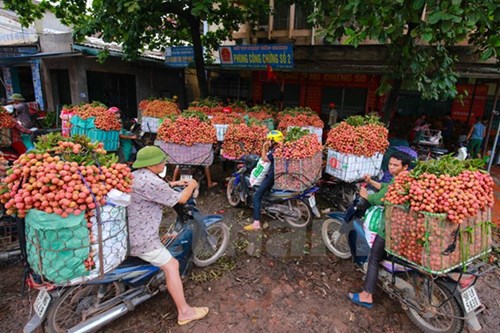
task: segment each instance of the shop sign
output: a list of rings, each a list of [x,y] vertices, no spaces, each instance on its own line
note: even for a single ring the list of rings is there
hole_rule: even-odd
[[[33,55],[39,52],[38,48],[35,46],[21,46],[17,47],[0,47],[0,58],[3,57],[15,57],[20,56]]]
[[[220,62],[222,67],[227,67],[245,69],[266,69],[269,64],[273,69],[293,69],[294,65],[293,60],[293,44],[263,44],[261,45],[246,45],[224,46],[219,47]]]
[[[188,67],[192,63],[194,63],[194,50],[192,46],[179,46],[175,47],[167,47],[165,55],[165,62],[167,66],[179,68],[183,68]]]

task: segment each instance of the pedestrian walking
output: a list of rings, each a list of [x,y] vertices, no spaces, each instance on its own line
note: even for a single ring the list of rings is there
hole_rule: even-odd
[[[468,147],[467,147],[469,151],[472,158],[481,158],[481,152],[480,154],[481,147],[486,131],[486,127],[481,117],[477,117],[476,122],[471,128],[467,136],[467,140],[469,141]]]

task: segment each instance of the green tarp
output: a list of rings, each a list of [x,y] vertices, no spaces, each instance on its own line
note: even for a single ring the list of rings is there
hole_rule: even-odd
[[[26,232],[28,261],[34,271],[43,276],[48,280],[57,284],[65,282],[74,278],[89,275],[84,265],[84,261],[88,258],[90,249],[89,231],[87,227],[87,222],[83,213],[77,216],[72,214],[66,218],[64,218],[56,214],[49,214],[39,210],[31,209],[26,216]]]

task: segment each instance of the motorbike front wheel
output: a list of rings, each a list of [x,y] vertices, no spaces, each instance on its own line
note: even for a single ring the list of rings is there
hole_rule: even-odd
[[[235,177],[231,177],[228,183],[227,188],[227,198],[229,203],[232,207],[236,207],[240,206],[242,200],[241,198],[242,186],[241,182],[236,185],[235,186],[236,179]]]
[[[422,332],[429,333],[456,333],[463,331],[464,321],[458,318],[463,317],[463,313],[457,300],[445,286],[437,281],[434,282],[427,278],[419,275],[413,284],[415,289],[416,300],[413,300],[420,309],[415,309],[409,306],[406,311],[409,318]],[[437,307],[444,301],[446,301],[441,307]]]
[[[228,226],[224,222],[220,222],[214,224],[207,227],[208,239],[207,240],[208,244],[202,244],[199,248],[195,250],[193,261],[194,264],[199,267],[205,267],[214,263],[224,254],[228,246],[229,242],[229,238],[230,234]]]
[[[92,309],[97,305],[120,295],[123,291],[123,284],[115,283],[104,285],[81,285],[68,288],[60,297],[56,299],[54,303],[50,305],[45,322],[45,332],[52,333],[65,333],[71,328],[88,319],[99,314],[108,309],[108,308],[91,313]],[[98,300],[99,287],[103,288],[104,297]]]
[[[283,214],[284,219],[290,226],[298,228],[303,228],[307,226],[312,220],[312,212],[309,206],[304,200],[300,199],[293,199],[282,203],[288,207],[288,208]]]
[[[351,256],[351,254],[348,242],[348,238],[346,234],[341,234],[340,231],[343,222],[337,219],[328,219],[323,223],[322,228],[322,237],[325,244],[328,249],[337,256],[342,259],[349,259]]]

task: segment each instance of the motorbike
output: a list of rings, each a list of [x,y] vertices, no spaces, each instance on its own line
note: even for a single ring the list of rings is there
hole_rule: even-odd
[[[422,331],[427,333],[448,332],[462,332],[465,323],[474,331],[482,329],[476,316],[485,309],[477,295],[474,285],[478,279],[495,267],[486,268],[485,262],[468,266],[466,270],[462,267],[445,274],[432,275],[423,271],[417,266],[398,258],[389,256],[381,264],[378,280],[381,287],[390,297],[398,300],[412,322]],[[369,253],[371,249],[370,244],[367,240],[363,226],[363,218],[365,210],[369,205],[366,200],[357,197],[346,212],[331,212],[322,227],[322,238],[327,248],[337,256],[343,259],[351,258],[366,274]]]
[[[187,179],[185,180],[195,179],[200,185],[200,187],[202,183],[205,179],[206,178],[204,170],[204,166],[196,165],[190,165],[180,164],[182,165],[178,165],[179,169],[180,176],[180,180],[182,180]]]
[[[24,333],[33,332],[39,327],[43,325],[46,332],[56,333],[69,332],[75,333],[94,332],[132,310],[138,305],[148,300],[161,291],[166,291],[164,272],[159,268],[136,257],[129,257],[116,268],[107,273],[101,278],[87,281],[79,285],[69,286],[54,286],[41,289],[34,304],[34,315],[24,328]],[[163,238],[164,245],[179,262],[180,273],[183,278],[188,274],[193,264],[199,267],[205,267],[217,261],[225,252],[229,243],[229,228],[223,221],[223,215],[202,215],[196,207],[196,201],[192,196],[186,204],[177,204],[174,208],[177,214],[177,218],[166,234],[172,236]]]
[[[287,223],[293,227],[302,228],[308,226],[312,220],[312,214],[320,218],[320,214],[316,206],[315,193],[320,188],[313,186],[301,192],[297,192],[278,190],[273,189],[263,196],[262,205],[263,213],[273,218]],[[238,207],[243,204],[250,207],[252,206],[252,198],[257,186],[250,187],[250,173],[257,163],[259,158],[259,155],[248,155],[243,158],[242,163],[237,164],[237,171],[229,178],[227,186],[227,198],[231,206]]]
[[[345,211],[350,205],[359,189],[358,190],[359,185],[356,183],[350,183],[339,180],[339,179],[324,173],[321,179],[319,180],[318,185],[319,186],[318,195],[326,200],[330,206],[333,206],[336,210],[341,211]]]

